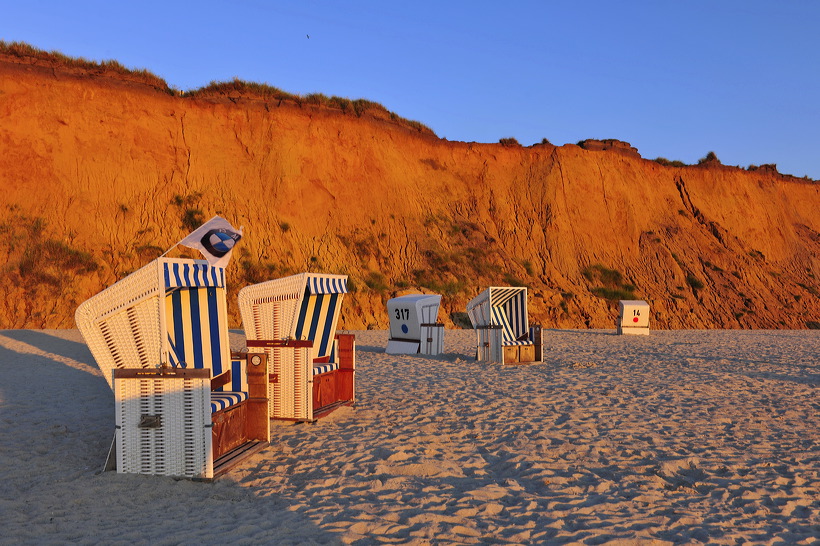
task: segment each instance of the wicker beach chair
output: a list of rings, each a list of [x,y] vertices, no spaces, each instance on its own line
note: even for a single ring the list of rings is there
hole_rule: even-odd
[[[467,304],[467,313],[477,334],[477,345],[476,360],[481,361],[491,361],[504,363],[542,362],[541,326],[535,325],[529,327],[527,309],[527,287],[489,287]]]
[[[439,308],[442,296],[436,295],[411,294],[388,300],[386,305],[390,326],[390,335],[386,349],[387,354],[415,354],[436,355],[443,352],[443,343],[444,325],[437,322]]]
[[[616,335],[649,335],[650,331],[649,323],[650,307],[646,301],[642,300],[619,300],[619,314],[616,320]]]
[[[249,350],[268,354],[270,366],[268,391],[270,402],[270,417],[274,419],[300,421],[313,421],[344,405],[352,405],[355,400],[355,337],[350,334],[336,334],[336,328],[344,296],[347,291],[347,276],[341,275],[303,273],[244,287],[238,295],[240,312]]]
[[[229,346],[224,269],[201,260],[158,258],[80,305],[74,315],[77,325],[115,395],[115,437],[108,463],[120,472],[178,476],[201,479],[211,479],[267,445],[270,440],[267,393],[267,363],[264,355],[232,354]]]

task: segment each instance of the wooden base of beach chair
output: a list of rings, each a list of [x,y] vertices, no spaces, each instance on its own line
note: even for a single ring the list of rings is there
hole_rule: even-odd
[[[313,418],[314,420],[326,415],[342,406],[353,404],[352,382],[353,380],[353,370],[340,369],[331,372],[315,376],[313,382]]]
[[[265,350],[270,356],[271,369],[268,378],[268,390],[270,402],[270,419],[280,421],[311,422],[342,405],[351,405],[355,400],[355,336],[351,334],[339,334],[335,336],[338,367],[313,376],[314,366],[332,367],[336,365],[324,361],[319,364],[309,361],[312,342],[296,340],[247,340],[248,347],[257,350]]]
[[[226,454],[235,450],[244,444],[254,442],[266,442],[268,437],[268,431],[261,428],[269,426],[267,411],[267,400],[249,399],[226,409],[212,414],[212,442],[213,456],[215,460]]]
[[[355,396],[355,337],[350,334],[338,334],[336,338],[338,342],[339,356],[338,354],[339,368],[330,372],[314,376],[312,392],[313,398],[313,416],[314,420],[326,415],[342,406],[353,404]]]
[[[503,356],[505,365],[506,364],[531,363],[540,361],[536,359],[536,349],[535,345],[518,345],[514,346],[503,346]]]
[[[507,364],[520,362],[519,355],[519,346],[503,346],[503,363]]]
[[[270,442],[260,441],[249,441],[224,454],[215,460],[213,466],[213,479],[214,479],[224,474],[243,462],[251,456],[261,451],[270,445]],[[199,479],[196,481],[212,481],[207,479]]]
[[[213,469],[214,477],[218,476],[269,445],[270,435],[267,392],[268,374],[267,354],[233,353],[232,358],[246,360],[245,365],[248,383],[248,399],[212,414],[212,431]]]
[[[529,337],[533,344],[522,345],[506,346],[503,349],[504,364],[542,362],[542,330],[540,325],[535,325],[530,328],[530,333]]]
[[[333,404],[328,405],[314,412],[314,417],[313,421],[317,420],[328,415],[334,411],[343,407],[349,407],[354,405],[354,401],[340,401]]]

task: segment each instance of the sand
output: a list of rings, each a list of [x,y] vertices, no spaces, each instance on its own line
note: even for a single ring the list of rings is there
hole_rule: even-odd
[[[622,544],[711,543],[820,544],[820,333],[809,331],[653,331],[650,337],[615,336],[611,330],[545,330],[545,364],[506,366],[472,361],[472,331],[446,331],[444,356],[434,357],[385,355],[385,331],[358,332],[357,407],[342,409],[316,424],[272,425],[273,445],[213,483],[100,471],[114,430],[113,395],[76,330],[0,330],[0,544],[66,543],[403,544],[535,543]],[[242,344],[241,332],[233,332],[232,345]]]

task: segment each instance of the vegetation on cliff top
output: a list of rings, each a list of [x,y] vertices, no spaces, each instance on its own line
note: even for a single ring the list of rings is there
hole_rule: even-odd
[[[23,42],[7,42],[0,40],[0,54],[6,55],[20,59],[34,59],[47,62],[56,66],[85,70],[97,74],[110,73],[131,81],[135,81],[171,94],[177,93],[164,80],[145,69],[128,69],[115,60],[109,60],[98,62],[80,58],[69,57],[57,51],[46,52]]]
[[[168,85],[165,80],[145,69],[130,69],[113,60],[97,62],[81,58],[73,58],[56,51],[47,52],[22,42],[8,42],[0,40],[0,55],[5,55],[19,59],[33,59],[46,62],[54,66],[86,71],[92,74],[113,76],[123,80],[143,84],[165,93],[184,98],[206,98],[236,95],[242,98],[282,101],[290,102],[299,106],[312,105],[337,110],[345,114],[351,114],[360,117],[367,113],[377,117],[386,119],[424,134],[435,136],[435,132],[420,122],[404,118],[390,111],[381,104],[364,99],[352,99],[315,93],[304,95],[289,93],[271,85],[244,81],[237,78],[227,82],[212,81],[208,86],[183,92]]]
[[[0,39],[0,54],[21,60],[32,59],[47,63],[53,66],[86,71],[91,74],[101,76],[112,76],[122,80],[143,84],[165,93],[183,98],[199,98],[260,99],[266,101],[286,102],[301,107],[305,105],[326,108],[361,117],[366,114],[379,119],[384,119],[426,135],[437,136],[433,130],[420,122],[403,118],[380,104],[366,99],[352,99],[315,93],[303,95],[294,94],[265,83],[248,82],[237,78],[230,81],[213,81],[204,87],[183,91],[168,85],[165,80],[145,69],[130,69],[114,60],[95,61],[67,56],[57,51],[44,51],[23,42],[7,42]],[[582,148],[592,150],[601,149],[596,144],[602,144],[605,149],[613,148],[634,151],[634,155],[641,157],[629,144],[615,139],[585,139],[576,144]],[[752,171],[763,171],[790,178],[799,178],[787,174],[779,173],[776,164],[764,164],[759,166],[750,164],[745,170]],[[706,156],[698,161],[698,167],[724,166],[711,150]],[[653,161],[663,166],[677,168],[691,166],[681,161],[658,157]],[[498,140],[501,145],[507,147],[521,147],[520,143],[512,136]],[[539,144],[552,145],[545,137]],[[807,176],[803,176],[802,180],[815,182]]]

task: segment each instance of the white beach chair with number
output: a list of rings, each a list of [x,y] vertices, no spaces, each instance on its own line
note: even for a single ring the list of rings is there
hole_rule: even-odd
[[[412,294],[390,299],[386,304],[390,327],[390,335],[386,349],[387,354],[414,354],[437,355],[443,352],[443,343],[444,325],[438,322],[438,313],[442,296],[431,294]]]
[[[617,335],[649,335],[650,330],[649,325],[649,320],[650,308],[648,302],[641,300],[621,300],[619,303],[619,315],[616,321],[616,331]]]
[[[158,258],[80,305],[75,314],[76,323],[115,396],[116,437],[107,464],[120,472],[151,474],[211,479],[267,445],[270,441],[267,393],[267,364],[264,355],[231,354],[228,336],[224,269],[210,266],[205,260]]]
[[[527,287],[489,287],[467,304],[467,313],[477,334],[477,345],[476,360],[481,361],[491,361],[504,363],[542,362],[541,327],[536,325],[530,327],[528,322],[527,305]]]
[[[347,292],[347,276],[312,273],[303,273],[248,286],[239,291],[239,306],[249,351],[267,353],[270,362],[269,379],[270,417],[274,419],[300,421],[313,421],[344,405],[352,405],[355,400],[355,337],[350,334],[337,334],[336,329],[344,297]]]

